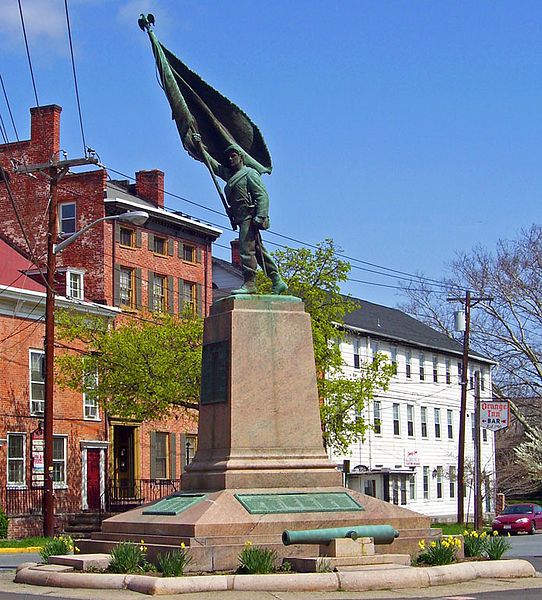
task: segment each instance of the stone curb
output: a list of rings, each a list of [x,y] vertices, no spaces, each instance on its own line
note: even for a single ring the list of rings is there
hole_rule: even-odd
[[[20,547],[0,548],[0,554],[4,554],[11,553],[9,554],[24,553],[36,553],[41,552],[42,546],[37,547]]]
[[[413,567],[396,570],[366,570],[325,573],[247,575],[227,575],[162,578],[139,575],[51,572],[38,570],[35,563],[24,563],[17,571],[15,582],[36,585],[69,588],[104,589],[126,589],[150,595],[176,594],[194,592],[233,591],[363,591],[389,589],[418,588],[471,581],[480,578],[509,578],[536,577],[536,571],[528,561],[516,559],[485,562],[470,562],[434,567]]]

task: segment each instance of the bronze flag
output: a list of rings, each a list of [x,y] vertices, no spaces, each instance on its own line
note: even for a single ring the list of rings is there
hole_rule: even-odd
[[[242,110],[208,84],[161,44],[149,26],[154,23],[153,15],[141,15],[139,22],[140,27],[148,32],[151,42],[162,86],[172,109],[172,117],[175,121],[185,150],[195,159],[201,160],[201,154],[195,145],[193,134],[199,134],[210,155],[218,162],[223,162],[223,154],[225,149],[232,144],[236,144],[242,148],[245,153],[245,164],[255,169],[260,173],[271,173],[272,164],[270,155],[260,130]]]

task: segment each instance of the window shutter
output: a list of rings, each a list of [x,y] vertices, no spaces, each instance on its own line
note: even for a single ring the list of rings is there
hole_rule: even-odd
[[[120,303],[120,265],[115,263],[114,268],[114,305],[119,307]]]
[[[182,314],[184,310],[184,281],[182,278],[178,278],[178,287],[179,309],[179,314]]]
[[[185,472],[186,464],[186,434],[181,432],[180,437],[180,468],[181,474]]]
[[[169,256],[173,256],[174,254],[174,240],[170,239],[167,240],[168,248],[168,254]]]
[[[135,268],[135,279],[136,309],[142,309],[142,284],[141,286],[142,278],[142,268]]]
[[[174,277],[169,275],[167,277],[167,284],[168,288],[167,293],[167,297],[169,313],[173,315],[174,313]]]
[[[153,290],[154,274],[153,272],[149,270],[148,273],[148,307],[151,312],[153,309]]]
[[[203,287],[201,283],[197,283],[197,314],[200,319],[203,315],[203,310],[202,303],[203,305],[202,292],[202,287]]]
[[[148,250],[150,251],[154,251],[154,236],[153,234],[149,232],[148,235]]]
[[[156,432],[151,430],[150,435],[150,478],[152,479],[156,478]]]
[[[202,249],[199,247],[197,247],[196,251],[197,259],[197,263],[202,263]]]
[[[118,221],[115,221],[114,226],[115,224],[115,241],[116,243],[120,243],[120,225]]]
[[[176,479],[176,433],[170,433],[169,436],[170,466],[170,479]]]
[[[136,246],[137,248],[141,248],[142,246],[142,235],[141,230],[137,229],[136,232]]]
[[[182,259],[184,255],[184,247],[183,242],[179,241],[178,244],[178,258],[180,258]]]

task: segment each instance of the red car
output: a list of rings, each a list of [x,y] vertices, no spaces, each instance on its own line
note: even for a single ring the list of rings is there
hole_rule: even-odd
[[[534,534],[537,529],[542,529],[542,507],[536,504],[522,503],[507,506],[492,522],[492,529],[500,534],[523,532]]]

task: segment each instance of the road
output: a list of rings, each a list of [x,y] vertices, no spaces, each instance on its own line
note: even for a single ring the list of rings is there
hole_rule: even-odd
[[[321,592],[317,593],[279,592],[216,592],[165,596],[164,600],[170,599],[189,600],[426,600],[540,600],[542,596],[542,576],[535,579],[509,580],[481,580],[460,584],[409,590],[392,590],[365,592]],[[53,598],[59,600],[144,600],[146,596],[126,590],[92,590],[48,588],[14,584],[12,580],[14,567],[22,562],[39,560],[39,554],[0,554],[0,600],[43,600]],[[511,558],[523,558],[530,561],[538,571],[542,573],[542,531],[532,536],[520,535],[509,538],[512,546],[505,556]]]

